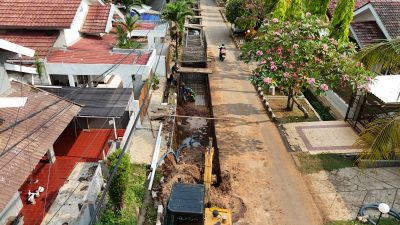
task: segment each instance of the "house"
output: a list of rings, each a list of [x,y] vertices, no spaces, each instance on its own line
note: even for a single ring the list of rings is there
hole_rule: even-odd
[[[354,15],[353,20],[350,26],[350,35],[357,43],[362,49],[370,44],[378,43],[384,40],[390,40],[396,38],[400,36],[400,1],[392,0],[383,1],[381,0],[370,0],[369,2],[361,7],[354,11]]]
[[[63,0],[55,2],[50,0],[32,1],[19,0],[11,1],[0,1],[0,38],[37,50],[35,57],[9,58],[6,63],[6,68],[9,72],[9,76],[27,83],[38,85],[58,85],[77,86],[92,80],[96,81],[94,85],[101,84],[113,87],[121,86],[126,87],[133,87],[136,83],[138,89],[152,71],[155,57],[151,50],[141,51],[135,51],[127,49],[119,49],[115,48],[117,36],[113,31],[113,21],[117,18],[121,19],[125,16],[112,4],[107,4],[100,0]],[[119,82],[112,78],[118,76]],[[106,83],[113,81],[112,85]]]

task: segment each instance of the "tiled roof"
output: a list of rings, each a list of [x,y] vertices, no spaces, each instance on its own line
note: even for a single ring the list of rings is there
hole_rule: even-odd
[[[355,22],[351,23],[351,26],[356,34],[362,48],[370,44],[381,42],[381,41],[386,39],[385,35],[383,33],[375,21],[365,21],[363,22]]]
[[[385,27],[392,39],[400,36],[400,0],[370,0],[371,3]]]
[[[134,30],[155,30],[153,29],[157,26],[156,25],[155,23],[147,23],[139,22],[134,25],[136,25]]]
[[[80,109],[80,107],[68,101],[62,100],[58,97],[29,85],[13,81],[11,85],[11,88],[2,95],[2,97],[16,97],[23,96],[28,98],[24,107],[18,108],[7,108],[0,110],[0,118],[4,121],[0,128],[0,149],[8,152],[0,152],[0,161],[0,213],[5,206],[21,186],[40,160],[53,145],[56,140]]]
[[[123,64],[134,64],[145,65],[147,62],[151,54],[151,52],[143,54],[139,56],[135,53],[129,55],[121,53],[116,53],[111,51],[114,46],[116,42],[116,36],[112,34],[108,34],[101,37],[86,37],[81,39],[75,44],[71,46],[66,50],[55,50],[51,51],[47,59],[48,63],[63,63],[96,64],[114,64],[118,63]]]
[[[92,34],[96,34],[105,33],[105,31],[111,7],[110,5],[105,5],[107,6],[89,6],[89,10],[84,23],[80,31],[83,33]]]
[[[25,30],[0,30],[0,39],[3,39],[23,46],[29,48],[36,50],[36,55],[40,58],[44,58],[47,54],[59,35],[59,31],[50,31],[52,30],[47,31]]]
[[[0,28],[23,28],[46,29],[65,28],[69,28],[78,10],[78,8],[82,0],[7,0],[0,0]]]
[[[330,0],[328,7],[328,14],[331,18],[332,17],[338,1],[340,0]],[[369,0],[355,0],[354,5],[354,10],[356,10],[361,7],[368,3],[369,2],[371,1]]]

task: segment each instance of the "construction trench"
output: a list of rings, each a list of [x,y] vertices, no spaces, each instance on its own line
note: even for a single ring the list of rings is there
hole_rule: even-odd
[[[238,197],[233,195],[231,187],[231,177],[229,171],[221,171],[218,148],[214,124],[218,118],[213,118],[213,114],[210,88],[209,81],[209,74],[205,72],[196,72],[196,68],[207,68],[207,46],[206,44],[202,44],[203,49],[197,47],[198,51],[203,51],[206,55],[198,54],[197,55],[203,56],[199,59],[192,58],[197,52],[185,53],[186,50],[194,51],[191,46],[183,46],[184,53],[182,63],[185,67],[185,72],[181,72],[177,78],[177,102],[174,123],[170,129],[172,138],[169,144],[171,153],[166,155],[164,162],[160,167],[163,177],[159,185],[156,186],[152,189],[157,191],[157,202],[162,203],[164,207],[166,206],[173,184],[178,182],[187,183],[203,183],[204,164],[205,160],[204,155],[206,150],[211,140],[215,151],[213,162],[213,175],[215,178],[211,190],[211,205],[214,207],[226,208],[231,210],[233,223],[237,221],[243,216],[247,209],[242,200]],[[194,102],[186,101],[183,100],[182,88],[183,84],[186,88],[191,88],[196,94]],[[205,36],[202,30],[199,32],[202,42],[206,43]],[[185,62],[185,55],[190,55],[190,60]],[[192,32],[187,32],[186,37],[191,36]]]

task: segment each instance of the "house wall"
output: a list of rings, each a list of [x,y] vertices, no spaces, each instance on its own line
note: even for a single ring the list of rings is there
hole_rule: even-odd
[[[8,224],[5,222],[9,222],[8,220],[13,217],[16,217],[19,213],[23,206],[20,196],[19,192],[17,191],[12,198],[5,207],[0,213],[0,224]]]
[[[14,56],[16,54],[6,51],[0,50],[0,94],[5,91],[11,87],[10,84],[7,72],[5,68],[4,62],[10,57]]]
[[[376,21],[375,17],[373,15],[370,10],[367,10],[363,12],[355,16],[354,15],[353,22],[368,21]]]

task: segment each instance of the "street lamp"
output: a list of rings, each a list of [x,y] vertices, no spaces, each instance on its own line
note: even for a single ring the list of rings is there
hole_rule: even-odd
[[[378,209],[380,212],[380,214],[378,219],[376,225],[378,225],[381,218],[382,214],[387,214],[390,210],[390,206],[385,203],[381,203],[378,205]]]

